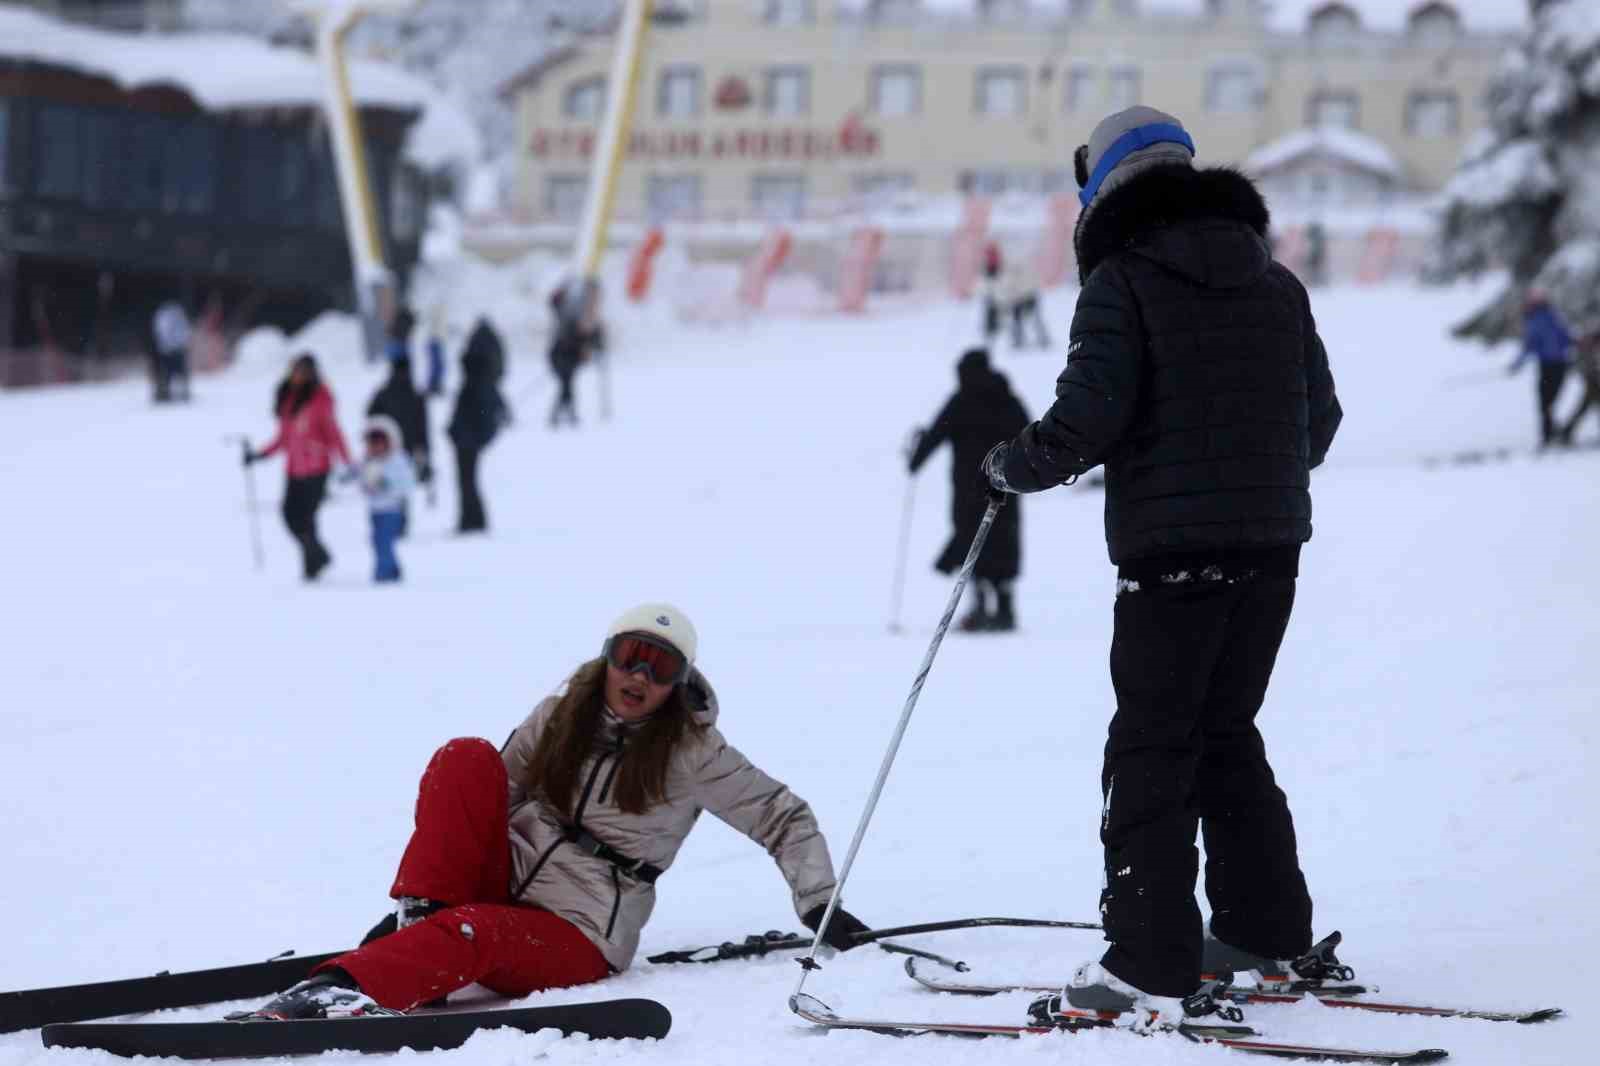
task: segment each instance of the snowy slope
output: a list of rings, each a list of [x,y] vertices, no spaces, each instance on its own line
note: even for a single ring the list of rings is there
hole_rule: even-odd
[[[224,379],[200,380],[192,409],[151,410],[138,383],[0,394],[0,565],[3,577],[0,839],[7,841],[0,989],[108,978],[345,947],[378,916],[409,822],[416,779],[433,747],[456,734],[500,738],[583,657],[618,609],[644,598],[674,599],[694,616],[730,740],[813,802],[839,859],[949,586],[926,568],[947,535],[948,486],[941,457],[918,483],[905,636],[885,631],[904,472],[896,452],[909,426],[930,417],[953,384],[952,361],[977,324],[974,308],[950,305],[884,318],[774,321],[704,333],[643,314],[617,324],[616,421],[594,423],[595,381],[582,378],[583,432],[545,433],[542,361],[519,335],[507,389],[523,417],[485,459],[492,537],[463,543],[450,536],[453,485],[403,546],[404,587],[372,589],[361,504],[341,497],[322,512],[336,562],[321,587],[303,588],[276,514],[281,468],[257,467],[269,568],[251,572],[243,480],[227,432],[264,437],[276,360],[259,356]],[[1422,457],[1532,439],[1532,382],[1492,374],[1504,362],[1441,339],[1481,291],[1327,290],[1315,299],[1348,416],[1328,466],[1316,474],[1317,537],[1305,552],[1298,605],[1262,721],[1297,820],[1320,931],[1345,930],[1348,960],[1393,996],[1512,1006],[1567,1005],[1573,1016],[1540,1028],[1358,1016],[1313,1006],[1254,1009],[1251,1021],[1287,1039],[1451,1047],[1460,1064],[1568,1064],[1588,1060],[1589,988],[1600,978],[1593,784],[1600,634],[1593,538],[1600,516],[1595,452],[1429,471]],[[1093,919],[1099,883],[1097,762],[1112,698],[1106,673],[1113,582],[1091,487],[1026,500],[1022,634],[945,643],[847,892],[848,906],[876,926],[983,913]],[[651,995],[671,1006],[677,1025],[660,1045],[605,1045],[496,1033],[428,1060],[438,1066],[498,1066],[529,1062],[915,1064],[1053,1060],[1121,1064],[1221,1062],[1219,1050],[1100,1034],[1002,1044],[804,1032],[784,1007],[799,970],[782,958],[695,968],[639,966],[601,987],[538,998]],[[760,849],[708,818],[666,876],[641,954],[798,926],[781,879]],[[830,962],[807,988],[840,1010],[1013,1020],[1023,1001],[948,1002],[912,988],[892,958],[868,948]],[[1001,975],[1057,976],[1098,951],[1094,933],[987,933],[926,938]],[[347,324],[321,322],[310,342],[329,364],[347,432],[376,383]],[[1057,355],[999,358],[1035,414],[1048,402]],[[90,1052],[42,1053],[36,1032],[0,1036],[0,1066],[113,1061]],[[1048,316],[1063,334],[1072,294],[1051,297]]]

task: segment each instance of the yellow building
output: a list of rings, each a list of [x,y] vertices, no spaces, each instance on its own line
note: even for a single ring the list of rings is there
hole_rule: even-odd
[[[1203,162],[1242,163],[1254,149],[1310,124],[1346,126],[1382,143],[1400,164],[1397,189],[1428,192],[1442,185],[1471,133],[1482,124],[1485,86],[1507,38],[1466,25],[1452,4],[1436,0],[1413,5],[1402,27],[1369,27],[1345,2],[1324,3],[1292,30],[1272,25],[1258,0],[1191,0],[1191,11],[1142,10],[1139,0],[972,0],[964,7],[929,7],[920,0],[655,0],[659,19],[649,32],[634,130],[618,192],[618,218],[629,221],[826,218],[890,195],[1071,190],[1071,152],[1107,112],[1139,102],[1176,113],[1193,133]],[[503,91],[515,105],[521,147],[512,198],[516,213],[533,222],[570,222],[579,217],[605,99],[613,39],[603,32],[582,39],[519,74]]]

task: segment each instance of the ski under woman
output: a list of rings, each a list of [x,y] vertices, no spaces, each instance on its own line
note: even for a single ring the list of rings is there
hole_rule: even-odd
[[[696,631],[679,609],[648,603],[624,613],[607,630],[600,656],[579,666],[560,692],[542,701],[499,750],[483,738],[454,739],[436,751],[421,778],[414,829],[389,895],[399,903],[360,948],[321,965],[309,978],[256,1011],[255,1018],[290,1019],[393,1013],[435,1001],[473,982],[509,997],[596,981],[628,968],[655,903],[655,888],[704,808],[766,848],[790,886],[795,911],[814,932],[836,883],[828,847],[808,804],[729,745],[715,725],[719,708],[711,686],[695,666]],[[850,935],[867,927],[839,908],[823,940],[840,951],[854,946]]]

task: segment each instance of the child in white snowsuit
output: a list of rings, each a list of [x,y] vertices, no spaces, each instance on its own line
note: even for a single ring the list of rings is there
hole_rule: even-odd
[[[402,576],[394,546],[403,532],[406,499],[416,484],[416,475],[410,459],[401,446],[401,432],[394,419],[384,414],[369,418],[364,431],[365,454],[360,473],[361,488],[368,500],[375,557],[374,582],[379,583],[398,582]]]

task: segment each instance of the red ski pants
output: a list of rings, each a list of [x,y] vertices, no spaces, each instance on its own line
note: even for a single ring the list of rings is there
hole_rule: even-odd
[[[341,967],[381,1006],[407,1010],[475,982],[510,997],[597,981],[612,972],[598,949],[571,923],[546,910],[509,902],[508,779],[497,749],[485,739],[459,737],[436,751],[421,779],[415,815],[415,829],[400,862],[390,897],[414,896],[451,904],[425,919],[328,962],[318,969]]]

